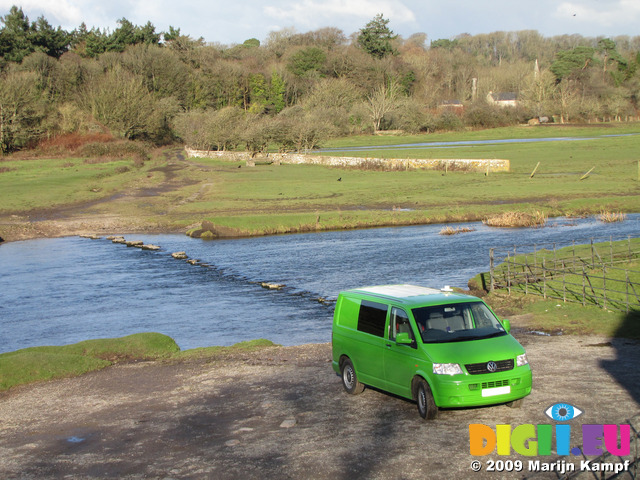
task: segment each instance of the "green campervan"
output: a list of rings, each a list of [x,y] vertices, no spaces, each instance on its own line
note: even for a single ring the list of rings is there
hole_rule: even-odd
[[[341,375],[345,390],[353,395],[359,393],[368,385],[416,401],[420,415],[426,419],[435,418],[439,408],[478,406],[505,403],[512,407],[520,407],[523,398],[531,392],[532,375],[524,349],[511,334],[508,320],[499,321],[490,308],[480,298],[453,292],[448,286],[441,290],[409,285],[387,285],[348,290],[340,293],[336,304],[332,331],[333,369]]]

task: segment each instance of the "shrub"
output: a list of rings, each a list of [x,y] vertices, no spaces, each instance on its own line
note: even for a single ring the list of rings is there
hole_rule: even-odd
[[[475,231],[475,229],[467,227],[461,227],[455,228],[448,226],[444,228],[438,233],[441,235],[453,235],[461,233],[466,233]]]
[[[445,111],[436,118],[435,124],[436,130],[457,131],[462,130],[464,127],[463,123],[460,117],[456,114],[452,112]]]
[[[547,216],[543,212],[537,211],[535,213],[517,212],[505,212],[483,220],[483,223],[489,226],[498,227],[541,227],[545,225],[547,220]]]
[[[604,223],[608,223],[621,222],[626,219],[626,214],[619,212],[615,212],[603,211],[597,216],[598,220]]]
[[[134,161],[134,165],[138,167],[143,165],[145,160],[149,159],[149,147],[145,143],[122,140],[124,141],[106,142],[108,143],[100,142],[88,143],[79,148],[78,152],[81,156],[101,159],[126,158],[131,157]],[[87,163],[91,163],[90,159]]]

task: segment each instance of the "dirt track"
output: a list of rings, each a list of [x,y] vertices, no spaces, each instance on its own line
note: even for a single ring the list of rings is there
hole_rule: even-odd
[[[348,396],[330,367],[330,344],[270,348],[251,354],[238,354],[216,362],[142,363],[117,366],[80,377],[22,387],[0,396],[0,478],[325,478],[330,479],[375,478],[383,479],[462,478],[471,477],[468,430],[469,423],[497,424],[554,423],[542,412],[558,400],[574,404],[585,412],[578,423],[620,423],[640,411],[640,350],[638,342],[587,337],[543,337],[527,335],[518,339],[526,346],[534,374],[534,390],[519,411],[504,406],[442,411],[434,422],[424,422],[417,414],[415,404],[371,389],[358,396]],[[471,478],[499,478],[503,475],[482,473]],[[503,478],[519,478],[512,472]]]

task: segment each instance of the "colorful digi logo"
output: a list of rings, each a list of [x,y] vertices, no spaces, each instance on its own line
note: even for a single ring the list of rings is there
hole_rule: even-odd
[[[497,424],[495,428],[482,424],[469,424],[470,455],[483,456],[495,452],[499,455],[510,455],[513,450],[522,456],[549,456],[555,454],[562,456],[572,455],[576,456],[591,455],[597,456],[607,452],[613,455],[625,456],[630,454],[631,428],[629,424],[584,424],[579,427],[582,432],[582,447],[571,447],[571,425],[567,423],[583,414],[582,410],[575,406],[564,402],[558,402],[548,407],[543,412],[557,424],[524,424],[513,427],[508,424]]]
[[[553,420],[560,422],[570,421],[576,418],[581,415],[583,411],[577,407],[567,403],[555,403],[546,409],[544,413]]]

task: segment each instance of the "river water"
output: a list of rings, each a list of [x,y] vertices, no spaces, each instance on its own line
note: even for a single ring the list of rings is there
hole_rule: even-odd
[[[330,148],[319,149],[320,152],[347,152],[370,151],[389,149],[409,149],[414,150],[466,147],[470,147],[488,145],[513,144],[520,143],[532,143],[564,141],[580,141],[593,140],[640,135],[640,133],[630,133],[626,134],[601,135],[588,137],[558,137],[536,138],[506,139],[498,139],[492,140],[490,139],[478,140],[429,142],[405,144],[352,147]]]
[[[622,239],[640,233],[640,214],[633,214],[621,223],[603,224],[594,219],[552,219],[545,228],[521,229],[496,229],[478,223],[456,224],[476,231],[449,236],[439,234],[444,225],[433,225],[288,235],[228,240],[205,241],[181,235],[128,235],[127,240],[141,240],[161,246],[161,251],[146,251],[112,243],[105,239],[93,240],[77,237],[31,240],[0,245],[0,353],[40,345],[61,345],[93,338],[117,337],[139,332],[154,331],[171,336],[182,349],[229,344],[262,337],[284,345],[330,341],[333,302],[340,290],[376,284],[409,283],[439,288],[445,285],[466,287],[469,278],[489,269],[489,249],[518,246],[518,252],[532,251],[556,242],[558,247],[595,240]],[[184,250],[189,257],[208,263],[209,267],[194,265],[172,258],[170,253]],[[281,290],[266,290],[258,282],[269,282],[287,285]]]

